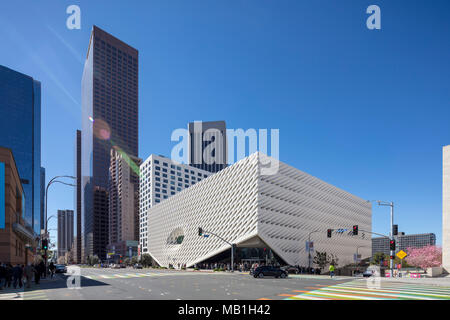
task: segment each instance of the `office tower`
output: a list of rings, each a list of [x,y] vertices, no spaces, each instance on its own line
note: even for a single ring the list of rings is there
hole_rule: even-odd
[[[71,250],[73,244],[74,232],[74,210],[58,210],[57,219],[58,217],[58,238],[57,242],[58,250],[58,257],[64,256],[67,252]]]
[[[81,190],[82,192],[81,183],[82,182],[81,175],[81,131],[77,129],[76,133],[75,150],[75,168],[76,186],[74,195],[75,197],[74,201],[75,205],[75,214],[76,218],[75,223],[76,224],[74,232],[75,234],[75,245],[74,260],[78,263],[83,263],[83,258],[84,245],[83,247],[84,241],[83,232],[84,218],[82,214],[81,203]]]
[[[12,150],[8,148],[0,147],[0,261],[4,263],[19,264],[26,264],[33,261],[33,252],[36,248],[35,235],[31,227],[25,223],[25,196]]]
[[[92,30],[82,78],[82,128],[81,132],[82,148],[82,212],[84,219],[85,254],[90,256],[96,255],[101,259],[106,259],[106,248],[109,240],[108,231],[108,181],[110,162],[110,150],[113,146],[118,147],[129,156],[138,157],[138,51],[94,25]]]
[[[139,218],[140,230],[140,240],[141,253],[148,253],[147,239],[148,237],[148,210],[154,205],[159,203],[164,200],[210,176],[211,172],[200,169],[190,166],[173,162],[171,159],[165,157],[152,154],[141,164],[140,169],[141,176],[139,198],[140,196],[140,214]]]
[[[138,158],[126,155],[113,148],[111,152],[109,190],[109,245],[118,245],[119,242],[128,241],[136,241],[136,247],[139,236],[138,230],[139,204],[139,166],[143,160]],[[130,165],[130,160],[133,161],[134,165]]]
[[[226,126],[225,121],[204,122],[197,121],[188,124],[189,138],[189,149],[188,161],[191,166],[214,173],[221,170],[227,166],[227,143]]]
[[[396,238],[396,252],[401,250],[405,251],[409,248],[420,248],[425,246],[434,245],[436,244],[436,237],[434,233],[416,234],[406,235],[400,232]],[[372,239],[372,256],[376,253],[382,252],[387,255],[390,255],[390,249],[389,238],[377,237]]]
[[[442,241],[442,252],[443,254],[442,261],[444,269],[448,272],[450,272],[450,145],[448,145],[443,147],[443,219],[442,226],[443,224]]]
[[[40,223],[41,233],[43,229],[44,231],[45,229],[45,193],[46,185],[45,172],[45,168],[41,166],[40,171]]]
[[[5,67],[0,65],[0,146],[12,149],[22,183],[26,199],[25,208],[25,223],[31,226],[36,234],[40,235],[41,223],[40,219],[41,207],[41,184],[40,180],[41,156],[41,86],[40,82],[35,80],[31,77]]]

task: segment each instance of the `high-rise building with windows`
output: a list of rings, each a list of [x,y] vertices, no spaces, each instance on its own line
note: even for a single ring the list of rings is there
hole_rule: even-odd
[[[137,241],[139,236],[139,166],[142,161],[141,159],[124,155],[113,148],[111,152],[110,175],[109,184],[109,245],[119,246],[117,243],[127,241]],[[130,159],[135,164],[129,165]]]
[[[170,159],[165,157],[152,154],[141,164],[140,169],[141,177],[140,181],[139,204],[140,209],[139,224],[140,241],[141,253],[148,253],[148,224],[152,222],[148,218],[147,212],[150,208],[177,193],[195,184],[211,175],[211,172],[196,168],[188,165],[175,163]]]
[[[58,210],[57,216],[58,220],[58,237],[57,244],[58,248],[57,253],[58,251],[58,257],[63,257],[66,253],[66,252],[70,251],[73,245],[74,233],[74,210]]]
[[[127,44],[95,26],[92,30],[82,78],[82,128],[81,132],[82,178],[81,206],[84,220],[85,255],[96,255],[101,259],[106,259],[106,249],[109,239],[108,184],[110,161],[110,151],[112,147],[118,148],[129,156],[138,157],[138,51]]]
[[[196,121],[188,124],[189,138],[189,144],[188,148],[189,152],[188,158],[188,162],[191,166],[214,173],[221,170],[227,166],[227,142],[226,125],[225,121],[216,121],[208,122]]]
[[[406,251],[409,248],[420,248],[425,246],[434,245],[436,244],[436,237],[434,233],[417,234],[405,235],[404,233],[400,233],[396,238],[396,248],[395,252],[402,250]],[[380,237],[372,238],[372,256],[376,253],[382,252],[387,255],[390,255],[390,240],[387,238]]]
[[[0,65],[0,146],[8,148],[12,150],[14,156],[26,199],[24,220],[27,225],[31,226],[36,234],[40,234],[41,224],[41,105],[41,83],[29,76]]]
[[[75,212],[75,227],[74,231],[75,235],[75,244],[74,261],[77,263],[83,263],[84,240],[84,216],[82,215],[81,198],[81,190],[82,192],[81,183],[82,182],[81,175],[81,131],[77,129],[76,133],[75,146],[75,168],[76,186],[74,194]]]

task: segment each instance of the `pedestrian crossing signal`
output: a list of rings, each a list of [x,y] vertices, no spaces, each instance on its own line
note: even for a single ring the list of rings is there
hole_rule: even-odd
[[[198,235],[201,236],[202,236],[203,232],[202,228],[199,227],[198,230]]]
[[[353,228],[353,235],[358,235],[358,225],[354,225]]]
[[[331,238],[332,233],[332,229],[328,229],[327,232],[327,237],[330,238]]]

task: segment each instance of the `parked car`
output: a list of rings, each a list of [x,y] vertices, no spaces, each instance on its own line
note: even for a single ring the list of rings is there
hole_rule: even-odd
[[[55,273],[66,273],[67,271],[66,265],[60,264],[56,264],[55,267]]]
[[[118,264],[112,264],[111,268],[114,269],[119,269],[120,267],[120,265]]]
[[[299,274],[300,272],[299,268],[295,266],[287,266],[280,268],[285,271],[289,274]]]
[[[252,275],[256,278],[262,278],[266,276],[272,276],[278,278],[286,278],[288,277],[288,273],[284,270],[278,267],[268,266],[263,266],[256,268],[252,273]]]
[[[369,277],[373,276],[374,272],[373,270],[367,270],[365,271],[364,271],[362,275],[364,276],[362,277]]]
[[[143,267],[141,264],[137,263],[133,265],[133,268],[136,269],[142,269]]]

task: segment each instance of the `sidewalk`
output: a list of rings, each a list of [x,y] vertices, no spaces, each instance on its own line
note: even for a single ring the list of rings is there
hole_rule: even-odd
[[[425,285],[432,285],[436,286],[449,287],[450,289],[450,278],[448,275],[447,277],[425,278],[387,278],[383,277],[382,276],[381,281],[388,282],[395,282],[412,284]]]

